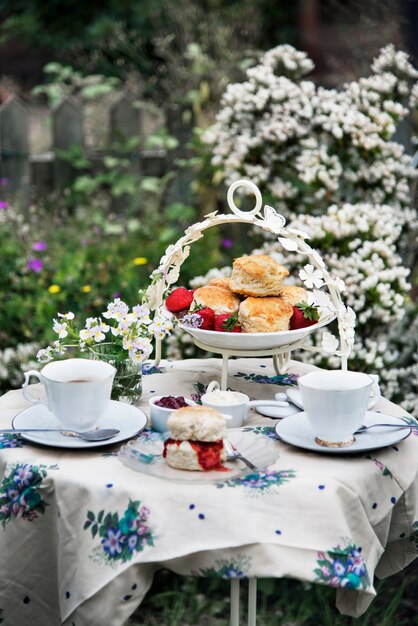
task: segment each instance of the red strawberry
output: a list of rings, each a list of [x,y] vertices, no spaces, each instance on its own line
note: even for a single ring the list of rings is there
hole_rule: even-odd
[[[313,305],[310,305],[306,302],[300,302],[293,307],[293,314],[290,320],[289,324],[290,330],[299,329],[303,328],[308,327],[317,323],[319,319],[319,314],[317,306]]]
[[[178,288],[174,289],[165,301],[166,307],[169,311],[174,313],[180,311],[189,309],[190,306],[193,300],[193,295],[194,291],[191,291],[183,287]]]
[[[212,309],[208,307],[203,307],[193,312],[198,315],[199,315],[202,321],[198,328],[205,330],[213,330],[214,326],[215,318],[215,314]]]
[[[221,332],[230,332],[241,333],[241,327],[238,322],[238,314],[236,313],[230,314],[226,313],[224,314],[220,314],[215,316],[214,330]]]

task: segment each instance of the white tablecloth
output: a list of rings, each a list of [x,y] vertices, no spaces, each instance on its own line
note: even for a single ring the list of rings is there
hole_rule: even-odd
[[[418,436],[412,435],[395,446],[356,455],[334,456],[305,451],[275,440],[280,456],[268,471],[215,482],[176,483],[133,471],[121,463],[116,454],[121,444],[82,451],[35,446],[17,436],[0,436],[0,618],[5,626],[120,626],[134,612],[149,589],[154,571],[162,566],[183,575],[231,577],[288,577],[331,585],[337,589],[337,608],[343,613],[357,617],[364,612],[374,597],[373,574],[383,577],[399,572],[418,555]],[[218,359],[180,361],[144,377],[144,391],[140,406],[148,415],[148,399],[155,394],[200,395],[210,380],[220,379],[221,363]],[[228,388],[245,392],[253,398],[272,399],[283,383],[293,382],[276,376],[270,359],[239,359],[230,361]],[[0,426],[8,428],[15,413],[28,406],[18,390],[0,397]],[[273,438],[275,421],[253,412],[244,434],[261,442]],[[405,411],[381,397],[376,408],[390,415],[407,416]],[[289,372],[296,375],[306,372],[310,367],[291,360]]]

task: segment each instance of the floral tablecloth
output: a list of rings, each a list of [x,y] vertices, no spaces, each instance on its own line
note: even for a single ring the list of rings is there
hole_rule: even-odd
[[[316,454],[276,441],[279,451],[278,461],[267,470],[210,483],[175,483],[130,470],[117,457],[119,445],[80,451],[35,446],[16,435],[0,435],[0,620],[6,626],[103,626],[120,626],[135,611],[151,585],[153,573],[162,566],[182,575],[232,577],[287,577],[329,585],[337,589],[337,608],[343,613],[357,617],[365,611],[375,595],[372,579],[399,572],[418,555],[418,436],[412,435],[399,444],[368,453],[346,456]],[[144,379],[144,394],[139,406],[148,414],[148,398],[159,393],[200,397],[209,381],[221,378],[221,362],[218,358],[164,363],[164,367],[150,368]],[[312,367],[291,360],[288,376],[276,376],[270,359],[232,359],[229,364],[228,386],[256,398],[271,399],[285,384],[294,384],[297,376]],[[7,427],[16,413],[27,406],[19,390],[0,397],[0,426]],[[275,421],[254,412],[244,429],[250,438],[273,438]],[[381,397],[376,409],[392,415],[405,416],[405,411]]]

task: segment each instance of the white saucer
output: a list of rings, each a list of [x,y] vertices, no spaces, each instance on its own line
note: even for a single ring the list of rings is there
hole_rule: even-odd
[[[98,428],[116,428],[120,430],[119,434],[109,440],[94,442],[85,441],[79,438],[66,436],[61,433],[48,432],[40,433],[22,433],[21,437],[32,442],[49,446],[76,449],[82,449],[114,444],[134,436],[145,428],[147,419],[143,411],[134,406],[122,402],[110,401],[108,408],[98,423]],[[13,418],[12,425],[17,431],[21,428],[62,428],[60,424],[45,405],[35,405],[22,411]]]
[[[285,442],[304,449],[331,454],[350,454],[380,448],[394,444],[404,439],[410,435],[411,431],[407,429],[398,430],[387,428],[381,428],[377,427],[356,436],[353,444],[342,448],[330,448],[319,445],[315,441],[315,434],[304,412],[285,418],[275,426],[275,430],[280,439]],[[406,422],[400,418],[390,416],[380,412],[368,411],[364,420],[364,425],[368,426],[373,424],[382,423],[405,424]]]

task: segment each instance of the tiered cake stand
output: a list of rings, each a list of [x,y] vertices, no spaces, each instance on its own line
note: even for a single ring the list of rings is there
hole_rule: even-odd
[[[205,216],[204,220],[189,227],[183,236],[174,244],[169,246],[160,261],[160,265],[151,276],[152,281],[146,292],[146,299],[151,310],[155,311],[155,319],[169,315],[164,305],[164,299],[170,287],[178,281],[182,263],[188,257],[191,244],[201,238],[205,229],[222,224],[238,222],[260,227],[276,235],[284,249],[301,255],[309,259],[309,264],[304,267],[305,286],[309,288],[314,284],[313,296],[318,304],[321,313],[319,323],[305,329],[273,333],[220,333],[193,328],[180,324],[181,328],[192,336],[196,346],[206,351],[222,355],[222,373],[221,388],[226,389],[229,357],[256,357],[261,356],[272,357],[276,373],[281,374],[286,372],[291,352],[296,349],[301,349],[340,356],[342,369],[347,369],[347,362],[354,340],[355,315],[352,309],[344,305],[341,296],[344,285],[343,281],[330,275],[319,253],[308,245],[306,241],[309,237],[306,233],[290,228],[285,228],[286,219],[267,204],[262,211],[262,196],[257,186],[249,180],[239,180],[231,185],[227,194],[227,201],[232,214],[218,214],[216,211]],[[256,201],[255,207],[250,211],[241,211],[234,202],[234,194],[238,188],[254,193]],[[327,332],[323,332],[321,345],[311,345],[306,341],[309,335],[328,325],[336,317],[338,321],[338,338]],[[155,362],[157,365],[161,357],[161,341],[157,340]]]

